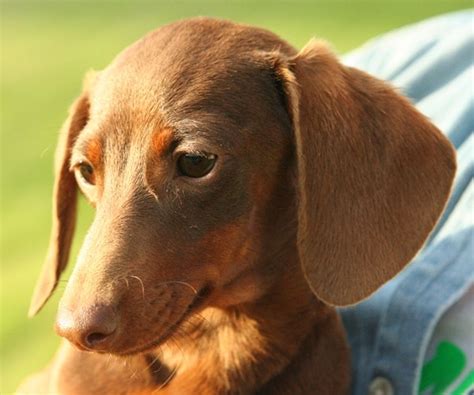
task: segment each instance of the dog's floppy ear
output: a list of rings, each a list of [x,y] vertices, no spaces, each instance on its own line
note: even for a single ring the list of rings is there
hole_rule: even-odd
[[[292,59],[274,62],[276,75],[283,85],[290,115],[293,120],[297,159],[298,189],[298,246],[301,263],[307,280],[314,293],[327,303],[340,306],[352,304],[368,296],[402,269],[420,249],[442,212],[449,195],[455,171],[455,154],[450,143],[436,128],[405,99],[387,84],[361,71],[341,65],[324,43],[313,41]]]
[[[40,276],[36,285],[28,313],[30,317],[35,315],[43,306],[49,298],[56,287],[60,274],[66,268],[75,226],[77,197],[77,185],[73,174],[70,170],[71,149],[75,140],[88,121],[89,115],[89,100],[86,88],[83,93],[75,101],[69,111],[69,115],[61,129],[55,160],[55,181],[53,195],[53,210],[52,227],[48,252]]]

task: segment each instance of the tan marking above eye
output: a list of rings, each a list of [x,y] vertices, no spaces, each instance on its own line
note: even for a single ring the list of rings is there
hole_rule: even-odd
[[[171,148],[172,144],[174,140],[172,130],[168,128],[164,129],[158,129],[152,137],[152,149],[158,156],[162,156],[166,154]]]
[[[102,150],[102,144],[99,138],[94,138],[88,142],[86,148],[85,153],[90,162],[96,166],[101,162],[103,153]]]

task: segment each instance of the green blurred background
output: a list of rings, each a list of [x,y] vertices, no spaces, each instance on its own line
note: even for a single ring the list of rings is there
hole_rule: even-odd
[[[340,54],[381,33],[431,16],[472,6],[472,0],[425,1],[359,1],[219,1],[207,2],[190,0],[161,2],[127,1],[28,1],[1,1],[1,288],[1,366],[1,393],[11,393],[26,375],[43,367],[53,354],[59,340],[52,329],[58,298],[64,289],[63,285],[39,316],[32,320],[26,318],[30,296],[46,250],[49,234],[52,179],[52,162],[57,133],[68,106],[80,90],[83,74],[89,69],[101,69],[122,49],[149,31],[167,22],[186,17],[203,15],[227,18],[268,28],[300,47],[313,36],[323,37],[331,42]],[[80,208],[80,219],[73,252],[74,257],[92,215],[91,209],[82,202]]]

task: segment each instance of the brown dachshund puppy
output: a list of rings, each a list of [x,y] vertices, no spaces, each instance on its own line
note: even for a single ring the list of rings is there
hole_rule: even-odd
[[[89,76],[64,125],[57,152],[53,231],[48,256],[33,298],[30,314],[34,315],[51,295],[67,262],[73,233],[78,188],[97,210],[60,304],[56,325],[57,332],[67,340],[48,369],[27,381],[21,391],[67,394],[344,394],[350,385],[349,352],[342,327],[334,306],[350,305],[365,298],[402,269],[419,250],[443,210],[455,172],[454,151],[444,136],[389,85],[353,68],[343,66],[323,42],[311,41],[300,53],[269,31],[219,20],[200,18],[177,22],[154,31],[121,53],[105,70]]]

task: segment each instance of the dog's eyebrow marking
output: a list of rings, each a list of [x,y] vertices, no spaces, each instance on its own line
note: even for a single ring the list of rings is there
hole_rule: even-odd
[[[162,158],[171,153],[178,142],[173,131],[170,127],[157,126],[151,136],[150,146],[147,153],[148,159],[145,164],[144,180],[146,189],[151,196],[158,202],[158,196],[153,186],[156,175],[157,169]]]
[[[100,163],[102,156],[103,152],[102,151],[102,144],[100,139],[98,138],[93,138],[95,139],[89,140],[86,144],[86,148],[85,152],[88,159],[94,164]]]
[[[86,159],[94,165],[98,165],[102,161],[103,153],[102,142],[99,137],[95,137],[79,141],[76,145],[73,150],[73,154],[71,159],[71,163],[77,162],[80,159]]]
[[[173,132],[171,128],[158,128],[154,133],[152,137],[151,145],[153,150],[155,154],[159,156],[163,156],[169,153],[173,149],[176,142]]]

